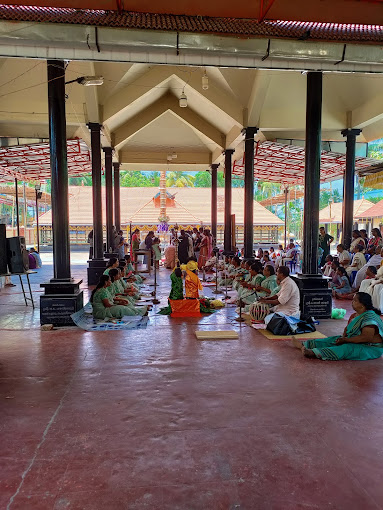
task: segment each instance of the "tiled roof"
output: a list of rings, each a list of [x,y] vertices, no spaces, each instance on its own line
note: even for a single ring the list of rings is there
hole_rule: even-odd
[[[383,218],[383,199],[375,204],[371,207],[364,211],[363,210],[363,214],[359,214],[358,217],[361,218]]]
[[[189,224],[211,224],[211,188],[169,188],[175,197],[175,207],[167,207],[167,214],[170,218],[170,223]],[[121,187],[121,224],[129,224],[131,221],[133,225],[157,224],[160,210],[154,206],[153,198],[158,192],[158,188],[152,187],[142,188],[135,188]],[[92,188],[88,186],[69,186],[69,219],[70,225],[92,225]],[[283,226],[283,221],[258,203],[254,201],[254,225],[274,225]],[[244,218],[244,188],[232,188],[232,212],[236,217],[236,224],[243,224]],[[224,224],[224,188],[219,188],[217,193],[218,209],[218,224]],[[39,224],[44,225],[50,225],[52,221],[51,210],[39,217]],[[105,187],[102,188],[103,218],[105,223]]]
[[[6,5],[0,4],[0,19],[12,21],[62,23],[136,29],[142,29],[234,35],[250,37],[285,38],[350,42],[370,42],[379,43],[383,42],[383,26],[373,25],[326,23],[295,21],[264,21],[260,23],[255,19],[224,18],[212,17],[130,12],[124,10],[121,14],[116,11],[94,10],[83,10],[67,8],[62,8]]]
[[[342,223],[342,214],[343,202],[336,203],[332,203],[330,212],[330,206],[326,207],[320,211],[319,218],[320,223]],[[359,217],[365,217],[365,211],[372,208],[373,203],[363,198],[364,199],[354,200],[354,213],[353,217],[356,222]],[[366,216],[370,218],[370,215]]]

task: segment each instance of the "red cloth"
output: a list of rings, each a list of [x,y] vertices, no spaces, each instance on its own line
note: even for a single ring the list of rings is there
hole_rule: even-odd
[[[172,310],[171,317],[197,317],[201,316],[200,309],[200,303],[198,299],[169,300]]]

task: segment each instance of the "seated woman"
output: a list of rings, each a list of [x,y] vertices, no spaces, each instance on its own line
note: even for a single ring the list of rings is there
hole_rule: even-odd
[[[325,261],[326,261],[325,265],[321,268],[324,276],[330,276],[330,274],[332,270],[332,263],[334,259],[332,255],[331,256],[330,254],[326,256]]]
[[[226,268],[222,273],[221,276],[218,281],[218,284],[222,286],[232,286],[235,277],[239,274],[241,263],[241,261],[239,257],[236,256],[231,259],[229,258],[230,262]]]
[[[278,284],[276,275],[274,267],[269,264],[264,267],[263,272],[265,278],[260,284],[255,287],[257,293],[255,301],[265,297],[269,297],[279,292],[280,288]],[[254,303],[245,307],[245,312],[249,311],[251,314],[251,310],[254,306]]]
[[[340,285],[340,279],[337,273],[337,270],[340,265],[339,261],[335,258],[332,262],[331,266],[331,270],[328,275],[331,279],[328,284],[329,288],[333,288],[339,285]]]
[[[123,304],[127,302],[129,304],[134,305],[135,301],[140,297],[136,293],[136,289],[130,288],[126,288],[123,286],[121,277],[120,270],[116,268],[111,268],[109,274],[111,280],[111,284],[108,288],[108,291],[112,299],[117,299],[123,301]]]
[[[346,271],[344,267],[340,266],[339,266],[336,272],[337,275],[340,281],[339,285],[334,286],[333,289],[333,296],[337,298],[341,298],[342,296],[350,293],[351,291],[351,285]]]
[[[125,255],[124,258],[126,263],[125,270],[125,277],[129,277],[139,285],[141,285],[145,279],[145,278],[138,274],[135,274],[134,268],[131,259],[131,255]]]
[[[260,261],[255,261],[252,265],[250,269],[250,279],[246,282],[242,282],[240,287],[238,291],[238,302],[239,306],[244,307],[253,303],[258,299],[257,292],[256,290],[261,284],[265,279],[265,277],[263,274],[263,269]]]
[[[117,258],[113,257],[111,257],[108,262],[107,265],[107,266],[103,274],[108,276],[110,269],[119,267],[119,261]]]
[[[367,360],[379,358],[383,353],[383,345],[382,341],[383,331],[383,322],[379,315],[379,311],[374,309],[370,294],[359,292],[355,294],[352,305],[356,313],[352,314],[342,336],[334,336],[323,339],[309,340],[302,343],[294,337],[292,341],[294,346],[300,349],[305,357],[318,359],[335,361],[342,360]]]
[[[114,318],[120,319],[125,316],[142,315],[147,315],[148,311],[148,307],[135,307],[125,303],[122,303],[119,299],[112,300],[108,291],[108,287],[112,284],[109,275],[102,275],[98,284],[92,293],[90,300],[92,307],[93,317],[97,319]]]

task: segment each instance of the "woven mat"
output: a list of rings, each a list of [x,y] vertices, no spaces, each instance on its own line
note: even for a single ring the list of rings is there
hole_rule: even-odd
[[[288,335],[287,336],[277,335],[272,334],[269,330],[258,330],[259,332],[267,338],[271,340],[291,340],[293,336],[295,336],[298,340],[319,339],[326,338],[326,335],[323,334],[317,331],[316,332],[299,334],[295,335]]]

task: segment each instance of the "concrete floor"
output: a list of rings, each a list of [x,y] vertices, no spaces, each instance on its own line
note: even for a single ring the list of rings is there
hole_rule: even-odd
[[[0,509],[44,510],[197,509],[364,509],[377,509],[383,507],[383,485],[381,479],[383,463],[383,359],[365,362],[327,362],[305,359],[285,341],[269,341],[251,327],[233,324],[234,306],[229,307],[213,315],[184,320],[152,315],[147,330],[92,333],[73,328],[44,332],[39,329],[38,312],[25,307],[18,287],[0,291]],[[239,340],[199,342],[193,336],[197,328],[214,330],[234,328],[239,331]],[[328,334],[341,333],[346,321],[321,321],[318,330]],[[169,272],[161,268],[160,291],[162,302],[166,302]],[[51,275],[52,266],[47,265],[32,279],[38,297],[38,283]],[[72,267],[75,276],[85,276],[86,268],[80,261]],[[345,307],[344,301],[335,306]]]

